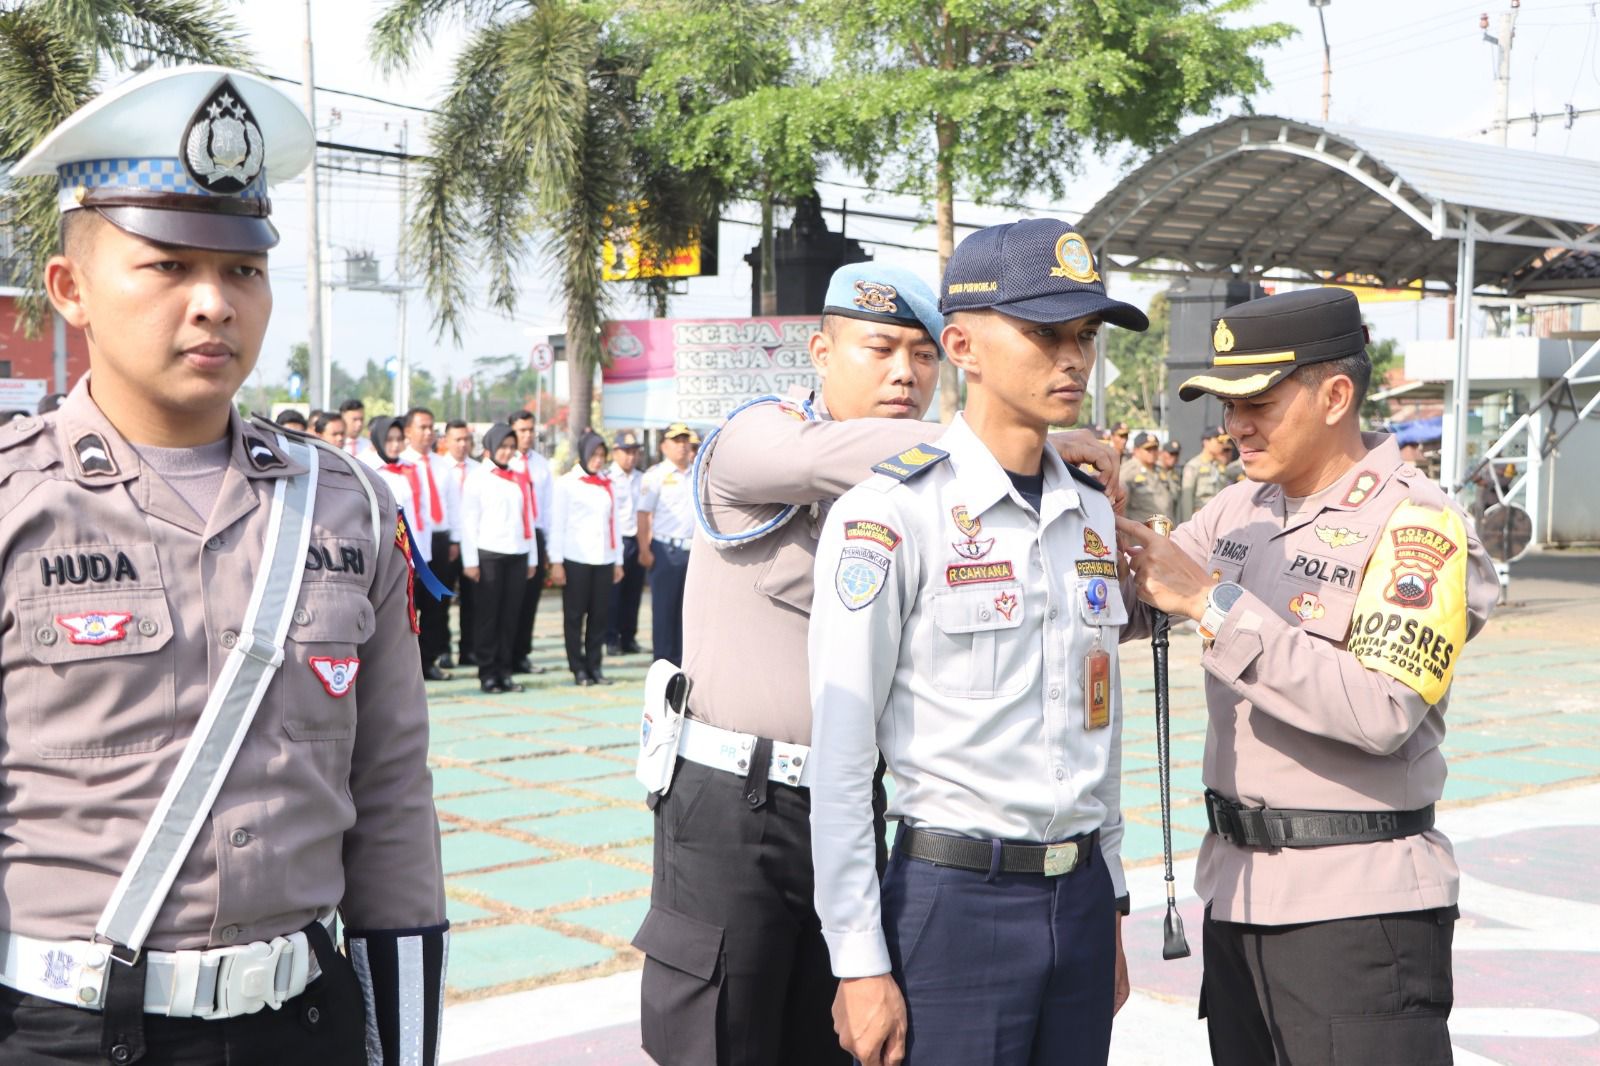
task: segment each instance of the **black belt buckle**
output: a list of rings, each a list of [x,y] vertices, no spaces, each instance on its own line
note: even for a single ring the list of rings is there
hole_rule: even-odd
[[[1218,793],[1207,790],[1205,797],[1208,820],[1210,829],[1219,836],[1231,843],[1242,845],[1245,837],[1244,828],[1239,815],[1239,806]]]

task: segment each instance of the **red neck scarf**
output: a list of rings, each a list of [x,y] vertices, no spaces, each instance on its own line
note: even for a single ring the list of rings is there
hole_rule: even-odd
[[[413,513],[420,514],[421,500],[421,488],[420,479],[415,464],[399,461],[386,464],[383,469],[389,472],[404,476],[408,483],[411,492]]]
[[[600,486],[606,491],[610,505],[608,512],[608,532],[609,540],[608,547],[614,549],[616,546],[615,511],[613,488],[610,479],[602,475],[585,475],[579,478],[582,482]]]
[[[430,524],[436,526],[442,522],[443,516],[441,497],[432,470],[430,457],[424,455],[419,458],[419,464],[426,477],[430,496]]]
[[[494,475],[518,486],[522,494],[523,500],[521,511],[524,538],[532,538],[533,533],[528,504],[529,487],[526,477],[515,474],[495,464]]]
[[[538,516],[538,508],[536,494],[531,483],[531,474],[528,461],[528,453],[523,453],[523,462],[521,466],[516,472],[516,476],[524,488],[525,496],[530,509],[532,518],[536,520]]]

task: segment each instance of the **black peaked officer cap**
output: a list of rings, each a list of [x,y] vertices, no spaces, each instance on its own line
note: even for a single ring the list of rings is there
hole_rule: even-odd
[[[1284,380],[1300,367],[1364,352],[1368,339],[1356,296],[1347,289],[1321,287],[1268,296],[1233,306],[1213,322],[1210,369],[1185,381],[1178,391],[1182,400],[1191,401],[1206,393],[1225,399],[1241,399],[1256,396]]]
[[[940,311],[948,315],[956,311],[992,309],[1023,320],[1042,323],[1065,322],[1096,315],[1104,321],[1134,331],[1145,331],[1150,324],[1145,313],[1132,305],[1109,297],[1087,240],[1070,225],[1057,219],[1031,219],[988,227],[971,234],[957,246],[947,266],[941,290]]]

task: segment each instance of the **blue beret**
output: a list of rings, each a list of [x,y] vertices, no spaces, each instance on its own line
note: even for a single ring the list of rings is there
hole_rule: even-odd
[[[906,269],[868,261],[844,266],[834,272],[826,292],[824,315],[837,315],[870,321],[881,321],[923,328],[930,335],[942,359],[943,353],[940,336],[945,323],[933,291],[922,279]]]

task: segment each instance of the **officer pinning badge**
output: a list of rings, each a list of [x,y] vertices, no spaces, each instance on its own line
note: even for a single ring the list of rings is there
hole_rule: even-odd
[[[1360,505],[1376,487],[1379,481],[1377,474],[1372,471],[1363,471],[1356,476],[1342,501],[1344,506],[1353,507]]]
[[[891,559],[880,551],[864,547],[844,547],[835,573],[835,589],[843,604],[850,610],[855,611],[867,606],[879,595],[887,580]]]
[[[1303,593],[1292,598],[1289,604],[1289,609],[1292,614],[1304,621],[1311,621],[1322,618],[1326,613],[1326,609],[1315,594],[1309,593]]]
[[[982,528],[980,519],[970,516],[965,505],[957,505],[952,510],[952,517],[958,532],[966,539],[951,543],[956,553],[966,559],[975,561],[984,558],[995,544],[995,538],[979,538]]]
[[[308,659],[308,664],[331,697],[341,698],[347,695],[356,680],[361,662],[356,657],[342,658],[335,658],[323,656],[313,656]]]
[[[865,520],[847,522],[844,526],[844,535],[847,540],[867,540],[878,545],[891,552],[895,550],[902,539],[901,535],[886,524]]]
[[[1314,529],[1316,536],[1325,544],[1333,548],[1345,547],[1367,540],[1367,534],[1347,527],[1335,527],[1318,525]]]
[[[853,303],[864,310],[875,314],[894,315],[897,310],[898,292],[894,286],[884,283],[865,280],[856,280],[853,286],[855,293]]]
[[[997,596],[994,601],[995,608],[1002,618],[1008,621],[1012,620],[1020,604],[1018,597],[1012,592],[1007,591]]]
[[[118,469],[108,450],[104,441],[98,434],[88,433],[78,438],[73,445],[74,451],[80,471],[85,476],[117,476]]]
[[[133,616],[129,613],[119,612],[88,612],[82,614],[58,616],[55,621],[66,629],[70,643],[81,645],[102,645],[126,640],[126,626]]]
[[[1213,337],[1213,347],[1217,353],[1226,353],[1232,351],[1235,345],[1235,339],[1234,335],[1224,319],[1219,319]]]
[[[209,96],[195,112],[183,133],[178,154],[192,179],[208,192],[227,195],[240,192],[261,174],[266,154],[264,141],[259,125],[231,80],[224,76]]]
[[[1068,231],[1059,237],[1055,245],[1055,257],[1058,265],[1050,270],[1050,276],[1066,278],[1080,283],[1087,284],[1099,281],[1101,277],[1095,268],[1092,254],[1085,239],[1079,233]]]
[[[1083,550],[1087,554],[1102,559],[1110,555],[1110,550],[1100,535],[1093,528],[1085,527]]]

